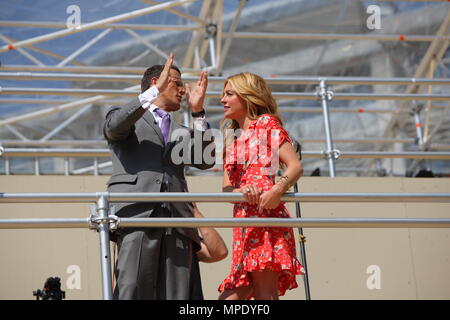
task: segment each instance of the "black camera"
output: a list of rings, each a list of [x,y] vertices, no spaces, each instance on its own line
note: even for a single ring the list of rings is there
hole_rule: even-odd
[[[33,296],[36,296],[36,299],[39,300],[42,298],[42,300],[61,300],[65,298],[65,291],[61,291],[61,287],[60,278],[58,277],[49,277],[46,281],[42,290],[38,289],[37,291],[33,291]]]

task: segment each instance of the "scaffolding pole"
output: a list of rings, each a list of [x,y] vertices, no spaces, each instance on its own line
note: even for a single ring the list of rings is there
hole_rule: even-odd
[[[450,36],[436,36],[420,35],[388,34],[371,33],[361,34],[345,34],[329,33],[325,34],[315,33],[286,33],[252,32],[236,32],[231,36],[236,39],[280,39],[303,40],[345,40],[368,41],[391,41],[414,42],[430,42],[434,40],[450,40]],[[223,37],[226,38],[230,37],[230,34],[224,32]]]
[[[40,110],[26,114],[6,119],[0,120],[0,126],[15,123],[21,121],[28,120],[50,114],[64,110],[73,108],[79,106],[89,104],[100,101],[106,99],[106,96],[102,95],[99,95],[87,98],[86,98],[72,102],[67,103],[59,106],[51,107],[46,109]],[[140,86],[133,86],[125,89],[124,88],[125,92],[129,90],[135,90]],[[0,86],[0,93],[2,92],[2,88]]]
[[[139,94],[139,90],[115,89],[83,89],[73,88],[69,89],[43,88],[32,88],[10,87],[0,87],[0,93],[7,95],[29,94],[78,96],[100,95],[105,96],[135,96]],[[334,92],[333,99],[338,100],[421,100],[444,101],[450,100],[450,95],[444,94],[382,94],[360,93],[338,93]],[[317,93],[279,92],[272,92],[274,98],[279,99],[304,100],[317,100]],[[220,98],[222,95],[222,91],[206,91],[206,98]]]
[[[63,145],[72,146],[102,146],[106,147],[108,143],[104,140],[41,140],[36,140],[22,139],[20,140],[8,139],[0,141],[2,146],[25,146],[30,147],[59,146]],[[389,138],[373,137],[371,138],[333,138],[334,143],[360,143],[367,144],[382,143],[386,144],[397,143],[407,143],[412,144],[416,142],[416,138]],[[325,141],[325,138],[310,138],[307,137],[300,139],[302,143],[321,143]],[[449,148],[450,144],[448,145],[434,145],[434,147],[440,147]]]
[[[109,28],[100,33],[82,46],[76,50],[65,59],[59,63],[58,64],[57,66],[60,67],[65,65],[70,62],[82,53],[94,45],[109,33],[113,30]]]
[[[328,85],[348,84],[361,85],[409,85],[413,84],[422,85],[450,85],[450,78],[387,78],[365,77],[324,77],[302,76],[275,76],[263,78],[270,84],[275,85],[289,85],[296,84],[300,85],[313,84],[318,84],[322,81],[326,81]],[[34,66],[32,71],[37,72],[26,72],[27,70],[16,72],[0,72],[0,79],[21,80],[59,80],[82,81],[137,81],[141,79],[141,74],[105,74],[101,73],[97,74],[93,73],[89,74],[86,73],[80,74],[71,68],[75,67],[62,67],[61,72],[55,73],[39,73],[38,67]],[[117,67],[120,71],[131,73],[143,73],[143,68],[131,68],[123,67],[123,69]],[[208,81],[212,83],[223,83],[227,77],[213,76],[209,76]],[[198,78],[191,75],[185,75],[182,80],[190,82],[198,80]],[[3,71],[10,69],[14,66],[2,66]],[[101,67],[84,67],[93,70]],[[63,73],[68,70],[73,70],[73,73]],[[22,66],[26,69],[32,66]],[[18,65],[15,69],[21,69]],[[105,67],[109,69],[115,67]]]
[[[5,157],[88,157],[110,157],[109,149],[86,149],[56,148],[6,148],[2,147],[0,150],[0,156]],[[400,152],[356,151],[341,151],[336,154],[336,158],[393,158],[416,159],[450,160],[450,152],[421,152],[417,151],[413,152]],[[303,151],[301,155],[305,158],[320,158],[327,157],[327,150],[323,151]]]
[[[330,177],[335,177],[335,159],[337,159],[336,152],[338,151],[334,149],[331,127],[330,123],[328,105],[328,101],[332,100],[334,93],[328,90],[326,83],[322,80],[319,87],[318,86],[317,97],[321,100],[323,115],[324,125],[326,140],[326,149],[324,153],[327,158],[329,170]]]
[[[68,28],[55,32],[36,37],[6,45],[0,47],[0,52],[4,52],[12,50],[34,44],[69,35],[84,31],[95,28],[99,26],[106,25],[113,23],[118,22],[129,19],[171,8],[177,6],[189,3],[195,0],[179,0],[177,1],[172,1],[141,9],[115,16],[93,22],[81,25],[75,28]]]
[[[96,209],[97,213],[97,228],[99,232],[100,248],[100,252],[102,276],[102,284],[103,300],[112,300],[113,295],[112,292],[112,282],[111,263],[109,237],[109,210],[108,193],[97,193]]]
[[[69,125],[78,118],[89,109],[91,108],[91,107],[90,103],[76,112],[71,116],[64,121],[55,128],[40,139],[39,141],[45,141],[49,139],[62,130]]]
[[[400,202],[404,203],[411,202],[431,202],[450,203],[450,193],[342,193],[292,193],[288,192],[281,197],[281,201],[286,202],[308,202],[327,203],[331,202],[338,203],[384,202],[389,203]],[[247,200],[242,194],[222,193],[165,192],[147,193],[118,193],[106,192],[100,194],[107,199],[109,203],[116,202],[208,202],[242,202]],[[90,193],[0,193],[0,203],[80,203],[97,201],[99,197],[99,193],[92,192]]]
[[[222,228],[245,227],[295,227],[318,228],[450,228],[450,219],[446,218],[119,218],[117,227],[123,228],[146,227],[152,228],[169,227],[209,227]],[[91,227],[92,223],[90,218],[38,218],[28,219],[0,219],[0,229],[36,229],[59,228],[86,228]]]
[[[101,25],[91,28],[94,29],[109,29],[107,28],[122,30],[126,29],[139,30],[144,30],[151,31],[149,30],[170,31],[190,31],[197,30],[199,27],[196,25],[168,25],[160,24],[156,25],[148,24],[127,24],[122,23],[118,24]],[[66,23],[49,22],[37,21],[24,21],[2,20],[0,23],[0,27],[25,27],[58,29],[62,29],[67,27]]]

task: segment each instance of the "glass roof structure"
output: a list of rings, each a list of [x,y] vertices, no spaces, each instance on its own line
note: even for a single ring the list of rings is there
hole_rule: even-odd
[[[450,50],[450,4],[446,1],[279,0],[196,0],[160,1],[147,0],[11,1],[1,0],[0,23],[0,118],[0,174],[109,174],[111,170],[102,131],[103,116],[110,105],[122,103],[139,93],[140,78],[147,67],[164,62],[169,52],[174,52],[185,81],[194,81],[201,70],[209,70],[210,80],[206,109],[208,119],[219,135],[222,108],[218,99],[225,77],[243,71],[255,72],[268,80],[278,102],[285,126],[293,137],[301,143],[306,174],[348,176],[412,176],[425,172],[437,176],[448,176],[450,172]],[[191,120],[184,104],[176,119],[188,126]],[[219,174],[221,165],[206,173],[190,170],[189,174]],[[218,151],[222,141],[218,137]]]

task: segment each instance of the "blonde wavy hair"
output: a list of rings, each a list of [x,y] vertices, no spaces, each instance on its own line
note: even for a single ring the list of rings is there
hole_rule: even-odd
[[[224,84],[222,95],[224,95],[226,85],[230,83],[237,95],[244,101],[248,116],[252,120],[256,120],[261,114],[268,114],[277,118],[282,125],[282,120],[278,112],[278,107],[276,102],[266,81],[261,77],[255,74],[248,72],[243,72],[231,76],[227,78]],[[238,121],[223,118],[221,126],[224,138],[223,156],[225,160],[225,154],[226,146],[233,142],[234,134],[230,134],[230,130],[232,132],[239,128]]]

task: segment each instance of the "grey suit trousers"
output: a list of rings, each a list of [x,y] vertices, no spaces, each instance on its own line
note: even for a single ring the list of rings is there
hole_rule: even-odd
[[[198,263],[194,256],[193,244],[192,240],[181,234],[175,228],[148,228],[144,229],[138,229],[124,230],[118,234],[118,263],[115,271],[117,283],[114,292],[114,299],[123,300],[172,300],[203,299],[197,293],[202,291]]]

